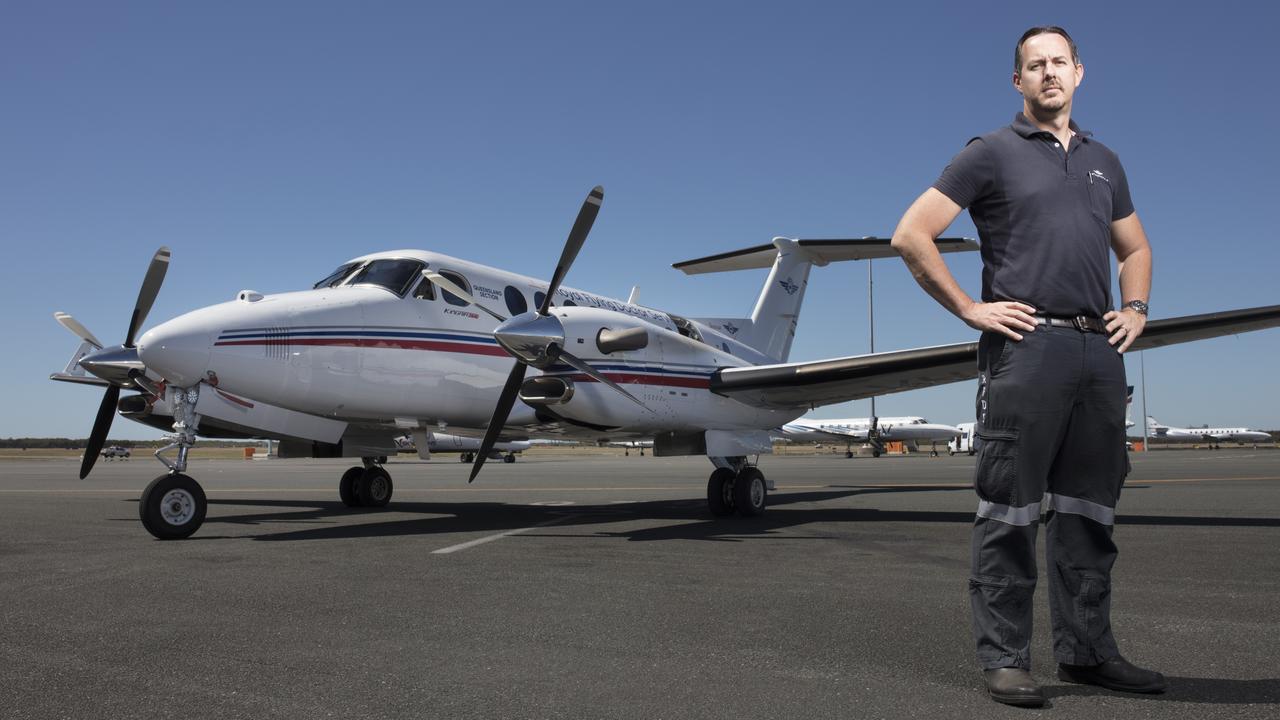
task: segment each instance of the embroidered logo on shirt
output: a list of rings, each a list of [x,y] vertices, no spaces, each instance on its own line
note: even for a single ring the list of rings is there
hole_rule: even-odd
[[[1094,177],[1110,184],[1110,180],[1104,175],[1102,171],[1096,169],[1089,171],[1089,176]]]

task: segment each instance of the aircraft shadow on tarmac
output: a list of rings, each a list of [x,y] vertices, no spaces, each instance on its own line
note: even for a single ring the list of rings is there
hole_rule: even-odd
[[[1226,704],[1243,705],[1280,703],[1280,679],[1269,679],[1241,680],[1169,676],[1169,689],[1165,694],[1140,696],[1144,700],[1207,704]],[[1098,687],[1081,685],[1057,685],[1044,687],[1049,698],[1068,696],[1097,696],[1138,697],[1129,694],[1112,692]]]
[[[777,535],[779,530],[813,523],[836,522],[866,523],[878,522],[972,524],[973,512],[889,510],[849,507],[795,507],[802,504],[883,493],[958,491],[972,492],[966,487],[951,485],[922,485],[903,487],[845,486],[826,491],[772,493],[767,512],[756,518],[709,517],[703,498],[559,506],[514,504],[494,502],[394,502],[386,509],[349,508],[338,502],[248,499],[210,499],[209,507],[240,507],[270,510],[233,515],[209,514],[203,532],[187,540],[214,540],[217,525],[259,525],[269,523],[303,523],[307,528],[254,535],[255,540],[288,541],[465,533],[502,533],[546,524],[561,529],[599,526],[594,536],[635,541],[692,540],[735,542],[757,539],[832,539],[827,536]],[[1120,515],[1117,524],[1176,526],[1280,527],[1280,518]],[[671,520],[671,524],[628,530],[608,529],[611,524],[635,520]],[[417,514],[425,517],[392,519],[385,522],[343,522],[348,519],[380,515],[388,512]],[[533,533],[540,536],[552,533],[549,527]]]

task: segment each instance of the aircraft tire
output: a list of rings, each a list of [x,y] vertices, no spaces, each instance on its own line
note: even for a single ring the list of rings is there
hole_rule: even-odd
[[[207,511],[207,501],[204,491],[196,481],[187,475],[175,473],[162,475],[153,480],[144,490],[139,502],[139,515],[144,528],[156,538],[162,540],[182,539],[188,537],[198,530],[204,521]]]
[[[847,450],[845,454],[846,459],[849,459],[854,457],[854,453],[850,450]]]
[[[763,473],[754,467],[746,467],[735,478],[732,490],[735,508],[739,515],[746,517],[751,517],[759,515],[764,512],[767,502],[767,486]]]
[[[710,476],[707,489],[708,507],[713,516],[722,517],[730,515],[734,512],[733,497],[733,490],[735,478],[735,473],[727,468],[717,468]]]
[[[374,466],[364,469],[355,485],[359,504],[364,507],[385,507],[389,502],[393,493],[393,482],[388,472],[380,466]]]
[[[465,463],[471,463],[474,459],[472,453],[462,453],[460,456],[460,462]]]
[[[360,477],[364,472],[363,466],[353,466],[344,472],[339,483],[339,495],[343,504],[348,507],[356,507],[360,505],[359,497],[356,491],[356,486]]]
[[[503,462],[508,464],[516,462],[516,457],[513,453],[509,453],[503,456]]]

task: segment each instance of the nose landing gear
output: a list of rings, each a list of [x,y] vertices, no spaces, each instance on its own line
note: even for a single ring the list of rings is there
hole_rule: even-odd
[[[156,451],[155,457],[168,468],[169,472],[156,478],[145,488],[139,501],[139,515],[144,528],[155,537],[162,540],[180,539],[188,537],[197,531],[204,521],[207,511],[207,499],[201,486],[192,478],[185,474],[189,451],[196,441],[196,430],[200,417],[194,410],[199,397],[198,385],[190,388],[171,388],[169,392],[174,411],[173,433],[167,437],[173,442]],[[178,451],[176,460],[170,461],[162,454],[174,448]]]

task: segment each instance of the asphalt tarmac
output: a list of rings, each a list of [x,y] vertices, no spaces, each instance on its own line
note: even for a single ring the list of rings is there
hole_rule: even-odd
[[[512,464],[490,463],[473,486],[456,458],[391,462],[396,495],[386,510],[347,509],[337,500],[337,479],[350,462],[201,460],[190,468],[211,499],[207,522],[190,540],[157,542],[139,525],[136,499],[161,466],[148,458],[100,463],[88,481],[76,480],[77,460],[0,462],[0,718],[772,718],[964,718],[977,717],[1280,718],[1280,450],[1138,452],[1119,509],[1112,623],[1125,656],[1168,674],[1172,689],[1160,696],[1132,696],[1055,680],[1045,595],[1037,595],[1034,673],[1051,697],[1044,710],[1010,709],[987,700],[972,656],[967,599],[968,537],[977,500],[968,487],[973,461],[967,457],[766,456],[760,466],[778,486],[761,518],[712,519],[705,507],[706,458],[532,456]]]

